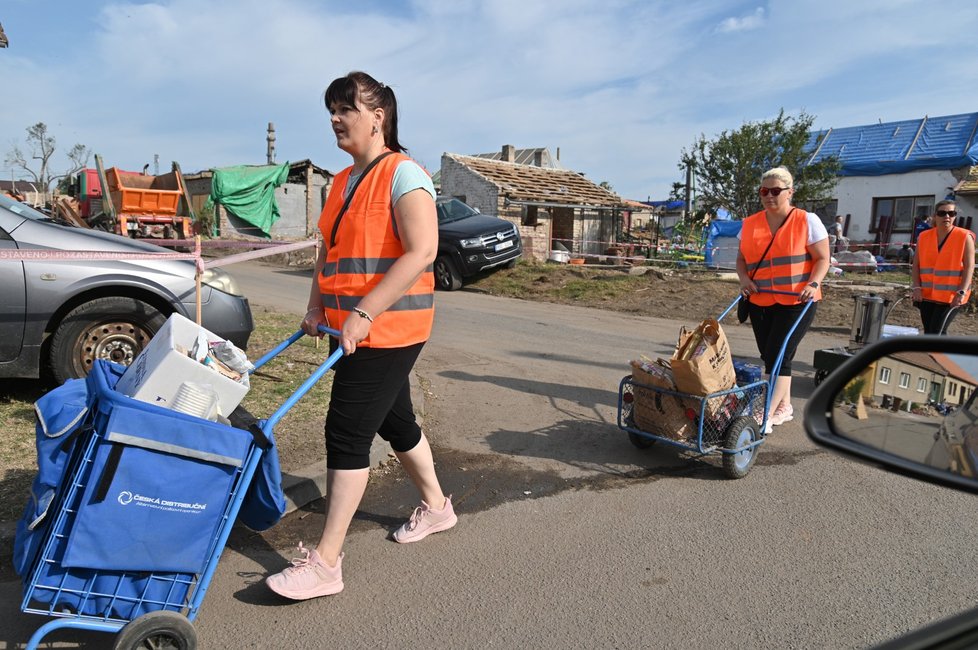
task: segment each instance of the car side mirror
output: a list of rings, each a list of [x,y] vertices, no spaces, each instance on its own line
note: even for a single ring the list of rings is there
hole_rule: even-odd
[[[827,376],[814,392],[805,410],[804,421],[806,432],[814,442],[853,457],[879,465],[885,469],[973,493],[978,492],[978,337],[928,336],[886,338],[863,349]]]

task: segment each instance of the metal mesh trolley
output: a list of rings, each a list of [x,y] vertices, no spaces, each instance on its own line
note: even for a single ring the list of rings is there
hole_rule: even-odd
[[[742,478],[748,474],[756,458],[758,446],[764,441],[770,397],[789,340],[811,305],[809,301],[800,313],[785,339],[768,380],[751,381],[727,390],[710,393],[704,396],[681,392],[639,367],[633,367],[633,373],[623,378],[619,384],[618,427],[627,432],[630,441],[638,448],[647,448],[658,441],[702,455],[722,454],[724,474],[730,478]],[[716,319],[721,322],[736,306],[741,299],[739,295]]]

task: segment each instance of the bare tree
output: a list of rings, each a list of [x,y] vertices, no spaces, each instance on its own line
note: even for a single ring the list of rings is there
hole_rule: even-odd
[[[91,153],[88,148],[80,144],[75,144],[67,154],[70,164],[69,168],[63,173],[53,175],[50,169],[50,161],[56,150],[56,138],[49,134],[47,125],[41,121],[26,129],[27,135],[26,139],[28,154],[24,153],[20,146],[15,144],[7,154],[5,161],[7,165],[21,169],[29,175],[33,180],[46,194],[50,191],[52,183],[78,172],[87,165]]]

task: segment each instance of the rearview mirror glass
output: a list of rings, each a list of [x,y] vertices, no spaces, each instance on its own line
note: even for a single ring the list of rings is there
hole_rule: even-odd
[[[805,419],[806,429],[811,437],[818,442],[926,479],[952,483],[957,487],[978,492],[978,339],[928,336],[887,339],[866,348],[831,374],[813,394]]]

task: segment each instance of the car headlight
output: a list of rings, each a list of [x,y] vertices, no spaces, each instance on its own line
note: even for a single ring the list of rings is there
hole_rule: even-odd
[[[205,270],[201,276],[201,282],[213,288],[228,294],[238,296],[243,295],[237,286],[232,276],[223,270],[216,268],[211,268]]]
[[[460,240],[460,243],[463,248],[475,248],[483,246],[482,237],[474,238],[464,239]]]

